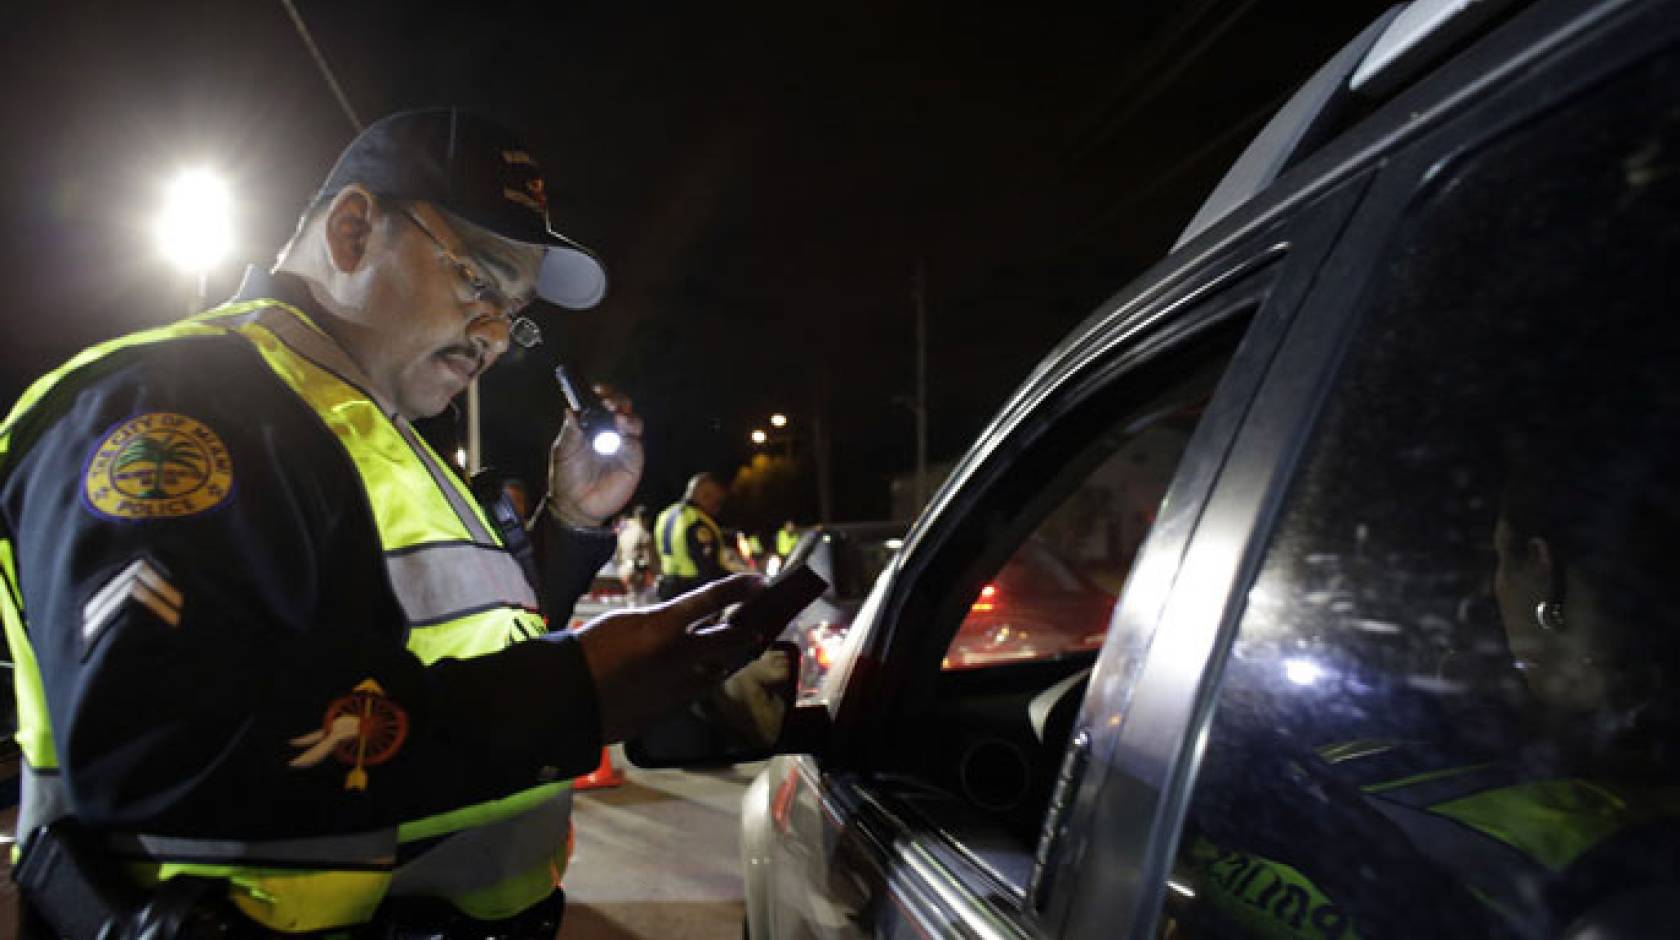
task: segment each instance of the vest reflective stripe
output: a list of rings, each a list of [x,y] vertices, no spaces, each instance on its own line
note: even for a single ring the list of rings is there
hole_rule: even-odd
[[[668,576],[695,578],[701,575],[696,561],[690,554],[687,533],[695,524],[711,529],[715,544],[721,545],[722,534],[718,526],[697,507],[687,503],[679,503],[663,510],[656,521],[657,542],[662,572]]]
[[[445,496],[474,541],[483,544],[501,545],[501,539],[482,514],[482,510],[470,495],[459,477],[444,465],[443,461],[430,446],[406,420],[398,418],[396,422],[400,432],[417,454],[421,455],[421,461],[441,493]]]
[[[394,593],[411,624],[409,649],[425,662],[484,655],[546,630],[529,584],[461,482],[404,419],[379,404],[349,356],[296,308],[260,299],[213,310],[170,326],[137,333],[90,348],[30,387],[0,430],[0,461],[9,452],[11,427],[65,376],[119,349],[183,337],[235,333],[250,342],[278,377],[314,410],[346,450],[367,492]],[[449,835],[397,870],[400,875],[445,847],[458,857],[495,858],[499,864],[427,879],[431,895],[445,897],[475,916],[505,916],[522,910],[549,894],[564,860],[565,835],[543,846],[534,838],[515,840],[478,828],[502,821],[539,833],[565,832],[569,826],[570,786],[559,782],[378,833],[279,843],[128,837],[125,847],[154,859],[130,867],[144,884],[185,872],[228,879],[233,900],[249,915],[270,928],[292,931],[329,929],[365,922],[392,883],[393,852],[369,855],[370,846]],[[1,606],[16,658],[21,743],[31,766],[47,771],[57,767],[43,690],[27,639],[26,620],[9,589]],[[57,776],[36,772],[26,777],[20,833],[65,814],[69,803]],[[16,584],[9,543],[0,543],[9,587]],[[494,871],[500,882],[487,883],[486,871]]]
[[[19,834],[18,843],[23,841],[22,836],[40,827],[69,815],[70,809],[68,794],[56,769],[36,769],[26,759],[20,769],[20,791],[19,812],[15,831]]]
[[[528,582],[518,568],[505,565],[505,552],[469,542],[418,546],[389,553],[386,558],[387,572],[411,626],[424,627],[478,611],[489,604],[537,610],[537,601]]]
[[[371,917],[391,881],[395,842],[393,830],[370,834],[250,843],[141,836],[114,836],[109,843],[114,855],[126,859],[149,858],[124,866],[139,885],[150,887],[179,874],[228,880],[230,899],[255,921],[276,930],[303,931],[363,923]],[[22,797],[16,832],[23,834],[70,813],[68,796],[57,772],[40,770],[24,765],[21,776]],[[334,870],[318,871],[295,868],[255,867],[246,858],[284,861],[287,865],[308,864],[332,865]],[[359,857],[366,870],[349,869]]]
[[[386,829],[366,833],[313,838],[255,841],[180,838],[149,835],[121,835],[112,837],[107,844],[118,854],[129,859],[167,860],[186,863],[255,865],[291,869],[330,866],[338,868],[361,868],[372,871],[387,871],[394,867],[397,843],[396,832]]]
[[[242,863],[294,868],[326,865],[387,871],[395,865],[397,831],[386,829],[366,833],[293,839],[255,841],[169,837],[139,834],[110,835],[106,843],[117,855],[130,860],[146,859],[205,864]],[[34,810],[41,818],[26,825],[20,817],[18,828],[20,834],[69,814],[69,797],[57,772],[45,772],[27,765],[21,769],[20,784]]]

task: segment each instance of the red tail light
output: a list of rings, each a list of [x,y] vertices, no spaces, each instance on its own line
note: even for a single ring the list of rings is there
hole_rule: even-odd
[[[971,611],[983,612],[995,609],[994,599],[997,593],[997,587],[992,584],[986,584],[982,588],[977,599],[971,606]]]

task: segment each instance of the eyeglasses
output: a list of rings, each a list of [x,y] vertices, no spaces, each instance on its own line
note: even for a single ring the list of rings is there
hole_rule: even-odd
[[[423,233],[443,254],[467,289],[473,302],[489,304],[496,312],[495,317],[508,321],[510,341],[523,348],[532,348],[541,343],[541,331],[537,324],[527,317],[511,313],[525,306],[526,301],[516,301],[497,288],[493,282],[479,274],[478,270],[448,247],[411,209],[403,209],[403,215]]]

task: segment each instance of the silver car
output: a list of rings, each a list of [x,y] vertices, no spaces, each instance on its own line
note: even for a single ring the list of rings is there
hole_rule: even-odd
[[[1680,10],[1657,0],[1548,0],[1533,4],[1421,2],[1395,8],[1323,67],[1253,142],[1168,257],[1083,323],[1036,368],[937,494],[865,601],[812,702],[802,705],[742,804],[748,935],[757,938],[1673,936],[1680,881],[1680,615],[1672,590],[1680,529]],[[954,668],[973,623],[1022,652]]]
[[[826,581],[829,588],[789,623],[781,638],[799,646],[798,699],[807,700],[815,695],[868,591],[902,544],[908,523],[881,521],[820,525],[805,530],[786,560],[788,568],[805,565]]]

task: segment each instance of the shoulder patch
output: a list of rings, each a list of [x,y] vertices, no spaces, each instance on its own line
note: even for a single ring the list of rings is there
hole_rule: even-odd
[[[152,412],[129,418],[109,431],[90,454],[84,473],[83,492],[86,505],[98,516],[118,520],[177,518],[205,512],[224,502],[232,491],[234,478],[230,456],[220,437],[204,423],[177,413]]]

